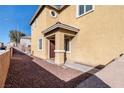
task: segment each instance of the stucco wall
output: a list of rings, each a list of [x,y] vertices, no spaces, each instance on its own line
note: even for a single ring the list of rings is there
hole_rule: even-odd
[[[72,43],[71,48],[72,46],[71,52],[72,53],[68,54],[68,60],[73,61],[81,62],[81,63],[90,65],[95,66],[99,64],[105,65],[106,64],[114,58],[118,56],[119,54],[124,53],[124,43],[123,45],[124,39],[124,26],[123,28],[124,20],[124,15],[123,17],[124,11],[124,6],[95,6],[95,10],[92,12],[79,18],[75,18],[76,16],[76,8],[75,6],[71,6],[66,9],[60,15],[60,20],[62,23],[69,24],[76,27],[80,29],[79,34],[78,32],[77,36],[72,39]],[[71,13],[68,12],[71,11]],[[72,20],[73,19],[75,20]]]
[[[7,51],[7,52],[0,54],[0,87],[4,87],[5,82],[7,75],[9,67],[10,61],[10,51]]]
[[[32,29],[32,33],[31,38],[32,36],[31,43],[32,44],[31,47],[32,47],[31,50],[32,51],[34,56],[39,57],[45,59],[49,58],[48,57],[48,41],[44,36],[42,32],[44,30],[57,22],[59,20],[57,18],[51,17],[50,12],[51,9],[49,7],[45,7],[47,8],[43,9],[42,13],[40,14],[32,25],[31,27]],[[38,39],[41,38],[42,38],[43,44],[43,49],[42,50],[38,50]],[[36,25],[35,23],[36,21]]]
[[[41,22],[35,31],[33,29],[32,42],[32,49],[35,50],[34,55],[36,55],[42,58],[47,58],[48,55],[47,41],[46,39],[46,43],[44,46],[46,49],[46,53],[42,55],[40,55],[44,52],[36,52],[37,45],[36,42],[38,37],[43,29],[47,28],[48,26],[53,24],[57,21],[59,21],[65,24],[67,24],[75,27],[80,29],[80,30],[74,38],[72,39],[71,44],[71,53],[69,54],[68,52],[67,57],[67,58],[69,61],[73,61],[89,65],[93,66],[100,65],[98,64],[104,65],[106,64],[114,58],[118,56],[119,54],[124,53],[124,43],[123,45],[124,39],[124,25],[123,27],[124,21],[124,6],[95,6],[95,10],[94,11],[90,13],[80,17],[81,18],[76,18],[76,6],[69,6],[60,13],[57,18],[53,20],[48,13],[50,9],[46,8],[45,8],[44,12],[42,12],[38,18],[40,19],[38,20],[43,20],[39,22]],[[41,18],[39,17],[42,16]],[[46,23],[45,21],[46,18]]]
[[[43,47],[44,49],[45,45],[43,34],[42,36],[41,32],[46,26],[46,8],[38,17],[32,25],[32,32],[31,36],[32,34],[31,38],[32,36],[31,42],[32,46],[31,44],[31,51],[32,51],[34,56],[38,57],[42,58],[40,57],[45,58],[45,50],[41,51],[43,50],[38,50],[38,39],[41,38],[43,39]]]

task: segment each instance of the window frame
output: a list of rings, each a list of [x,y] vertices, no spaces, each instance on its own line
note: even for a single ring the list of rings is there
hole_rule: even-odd
[[[43,51],[43,38],[39,38],[38,39],[38,51]],[[42,41],[42,49],[40,49],[39,44],[39,40],[41,39]]]
[[[56,18],[57,16],[57,12],[54,10],[50,10],[50,13],[51,17]],[[55,16],[52,15],[52,12],[56,13],[55,14]]]
[[[66,53],[71,53],[71,39],[69,39],[69,51],[67,51],[65,50]],[[64,44],[65,44],[65,43],[64,42]]]
[[[76,18],[78,18],[87,14],[95,10],[95,6],[93,4],[92,6],[92,10],[90,10],[86,12],[86,5],[84,5],[84,10],[85,10],[83,14],[79,15],[79,6],[81,5],[77,5],[76,8]]]

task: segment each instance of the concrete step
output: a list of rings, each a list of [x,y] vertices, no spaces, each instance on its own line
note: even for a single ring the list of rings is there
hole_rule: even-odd
[[[47,62],[52,64],[56,64],[55,63],[54,59],[48,59]]]
[[[84,72],[87,72],[93,69],[93,67],[81,64],[76,63],[66,62],[64,65],[71,68]]]

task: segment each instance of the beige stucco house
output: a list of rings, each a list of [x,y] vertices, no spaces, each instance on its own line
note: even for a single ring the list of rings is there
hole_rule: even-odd
[[[88,65],[93,66],[101,65],[105,65],[111,61],[112,59],[117,57],[121,54],[124,53],[124,6],[106,6],[102,5],[98,6],[88,5],[43,5],[38,8],[30,23],[32,31],[31,50],[33,55],[40,58],[45,59],[53,59],[56,65],[62,65],[66,62],[74,62]]]

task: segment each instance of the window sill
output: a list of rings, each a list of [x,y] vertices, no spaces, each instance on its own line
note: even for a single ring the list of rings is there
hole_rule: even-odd
[[[76,17],[77,19],[90,13],[94,11],[94,10],[94,9],[87,12],[85,12],[85,13],[81,15],[77,15]]]
[[[72,52],[70,51],[66,51],[67,54],[68,52],[68,54]]]
[[[39,52],[43,51],[43,49],[38,49],[38,53]]]

